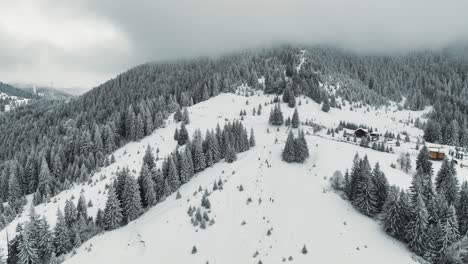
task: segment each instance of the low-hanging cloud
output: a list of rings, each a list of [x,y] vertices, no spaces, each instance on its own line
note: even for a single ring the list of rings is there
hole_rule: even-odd
[[[15,51],[15,43],[7,48],[8,54],[0,50],[0,69],[2,76],[9,64],[18,65],[18,61],[27,62],[26,65],[34,65],[37,57],[41,58],[41,63],[56,70],[58,75],[63,70],[64,80],[56,81],[68,85],[76,84],[92,86],[134,65],[148,61],[156,61],[210,55],[216,55],[244,48],[267,46],[280,43],[310,44],[328,44],[362,52],[397,52],[425,48],[438,48],[458,42],[465,43],[468,39],[468,1],[462,0],[437,1],[431,0],[281,0],[180,0],[176,1],[146,0],[129,1],[125,0],[82,0],[57,4],[57,1],[39,0],[41,4],[37,11],[38,16],[48,16],[60,21],[74,20],[96,30],[89,34],[76,23],[69,23],[81,34],[68,36],[72,41],[50,41],[46,38],[29,40],[20,34],[22,43],[34,51],[26,53]],[[23,81],[36,81],[25,75]],[[64,28],[55,29],[58,36]],[[0,40],[4,33],[0,25]],[[76,48],[68,48],[73,45],[76,37]]]

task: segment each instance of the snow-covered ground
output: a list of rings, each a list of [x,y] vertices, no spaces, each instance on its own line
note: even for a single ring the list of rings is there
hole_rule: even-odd
[[[5,106],[5,112],[7,112],[9,111],[13,108],[17,106],[23,105],[28,103],[30,99],[23,98],[6,94],[2,92],[0,92],[0,99],[7,99],[11,100],[10,104],[6,105]]]
[[[151,209],[139,219],[120,229],[97,236],[82,245],[66,263],[208,263],[256,263],[260,260],[264,263],[279,263],[291,256],[295,263],[374,263],[381,263],[413,263],[412,255],[404,245],[386,235],[376,221],[362,215],[330,189],[328,180],[335,170],[344,170],[351,167],[353,157],[357,151],[361,156],[368,154],[371,163],[379,162],[390,183],[407,188],[411,181],[411,174],[390,167],[402,152],[410,151],[414,163],[417,152],[414,148],[416,138],[422,135],[422,131],[407,123],[408,119],[420,117],[428,111],[397,111],[397,106],[375,109],[355,108],[351,112],[349,103],[342,110],[332,108],[329,113],[321,112],[320,105],[305,97],[298,98],[301,103],[298,108],[301,121],[310,120],[329,128],[336,127],[341,120],[375,127],[381,133],[407,131],[411,136],[412,143],[402,143],[402,147],[395,147],[395,153],[386,153],[360,147],[352,143],[339,141],[341,134],[332,138],[323,131],[314,135],[311,127],[303,126],[310,149],[310,158],[303,164],[287,164],[281,160],[281,153],[288,131],[284,125],[278,129],[267,125],[271,104],[264,106],[274,98],[257,91],[254,96],[247,97],[234,94],[223,94],[189,108],[191,123],[187,127],[190,134],[196,129],[214,129],[218,123],[222,126],[227,120],[239,119],[239,111],[246,110],[247,114],[243,122],[247,129],[254,128],[257,146],[246,152],[238,155],[238,160],[231,164],[221,162],[197,175],[180,189],[183,199],[176,200],[174,195]],[[51,225],[55,226],[57,206],[63,209],[65,201],[73,196],[77,200],[81,192],[94,203],[88,214],[94,217],[98,208],[104,208],[106,198],[105,185],[111,182],[117,169],[127,166],[137,174],[140,169],[143,155],[147,145],[159,150],[159,158],[173,151],[176,146],[173,136],[176,126],[170,118],[166,127],[158,130],[139,142],[130,143],[115,152],[116,163],[102,169],[92,177],[94,183],[80,185],[59,194],[50,203],[37,206],[36,211],[48,219]],[[213,193],[209,196],[212,207],[210,215],[214,217],[215,224],[204,230],[193,227],[186,212],[191,205],[199,207],[202,193],[193,194],[201,187]],[[27,207],[25,212],[0,233],[0,246],[5,247],[7,229],[11,238],[18,223],[27,220]],[[223,190],[212,191],[213,182],[220,179],[225,181]],[[284,117],[292,116],[293,110],[282,103]],[[262,104],[262,114],[253,116],[252,109],[257,107]],[[459,175],[464,180],[468,179],[465,168]],[[309,254],[302,254],[301,249],[305,244]],[[190,254],[194,245],[199,251],[195,254]],[[441,162],[434,162],[436,172]],[[245,188],[242,192],[237,188],[241,185]]]

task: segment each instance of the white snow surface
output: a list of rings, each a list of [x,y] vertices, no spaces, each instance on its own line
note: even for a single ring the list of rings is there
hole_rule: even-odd
[[[254,128],[257,143],[256,147],[238,155],[238,160],[231,164],[221,162],[196,175],[192,180],[180,188],[182,198],[177,200],[174,194],[152,208],[138,219],[119,229],[99,235],[84,243],[73,256],[69,256],[66,263],[208,263],[256,263],[260,260],[264,263],[280,263],[291,256],[295,263],[415,263],[412,255],[404,245],[384,233],[378,222],[359,213],[329,187],[329,178],[335,170],[344,171],[352,165],[353,156],[357,153],[362,156],[367,154],[372,164],[379,162],[390,183],[406,188],[410,186],[412,171],[408,174],[401,170],[390,168],[401,152],[409,151],[414,161],[417,151],[415,147],[416,138],[422,136],[422,131],[406,122],[409,118],[421,117],[430,110],[418,111],[397,111],[396,105],[378,109],[356,108],[351,112],[349,103],[342,109],[333,109],[328,113],[320,111],[320,105],[305,97],[298,98],[302,104],[298,106],[301,121],[308,119],[326,127],[336,127],[341,120],[372,126],[382,133],[386,131],[398,132],[407,131],[411,136],[411,142],[395,148],[395,153],[384,153],[360,147],[354,143],[344,142],[340,135],[329,136],[323,131],[314,135],[311,127],[301,126],[307,134],[310,156],[304,164],[289,164],[281,161],[281,154],[288,131],[286,127],[277,128],[267,125],[271,104],[264,106],[274,98],[257,91],[255,96],[246,97],[236,94],[222,94],[189,108],[191,123],[187,127],[191,136],[195,129],[214,129],[218,123],[222,126],[227,120],[239,119],[239,112],[245,109],[248,114],[243,122],[247,129]],[[57,206],[63,209],[65,200],[74,196],[76,202],[81,192],[94,203],[89,209],[89,215],[95,216],[98,208],[104,209],[106,198],[104,186],[112,181],[118,168],[127,166],[138,175],[147,144],[160,150],[159,158],[173,151],[177,143],[172,139],[176,125],[169,118],[168,125],[140,141],[127,144],[115,152],[116,163],[102,169],[92,177],[94,183],[78,185],[57,195],[51,203],[38,205],[35,211],[48,219],[51,225],[55,226]],[[187,211],[190,205],[199,207],[203,192],[194,194],[200,186],[210,192],[211,212],[209,217],[214,217],[215,223],[203,230],[191,224]],[[0,232],[0,246],[5,247],[6,231],[12,236],[18,223],[26,221],[31,198],[22,216],[16,219]],[[224,180],[224,190],[212,191],[213,182],[220,179]],[[285,118],[292,115],[293,109],[282,103],[282,108]],[[458,169],[459,180],[467,180],[467,169]],[[262,116],[252,115],[252,107],[256,108],[262,103]],[[301,249],[305,244],[309,254],[302,254]],[[197,246],[198,252],[191,255],[192,246]],[[440,166],[440,162],[434,162],[435,172]],[[245,188],[242,192],[237,188],[241,185]],[[271,228],[271,236],[266,234]]]

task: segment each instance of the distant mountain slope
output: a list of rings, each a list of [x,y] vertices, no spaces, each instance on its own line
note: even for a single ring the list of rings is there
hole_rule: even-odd
[[[28,85],[18,85],[20,89],[26,91],[35,95],[42,98],[50,100],[66,100],[70,99],[74,96],[60,89],[42,86]]]
[[[0,82],[0,92],[4,93],[10,96],[14,96],[24,98],[30,99],[38,97],[34,94],[34,93],[20,89],[6,83]]]

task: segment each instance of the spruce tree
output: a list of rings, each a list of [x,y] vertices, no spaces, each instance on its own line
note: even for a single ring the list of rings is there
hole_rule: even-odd
[[[309,151],[306,139],[304,133],[301,129],[298,133],[298,135],[297,139],[294,139],[295,151],[295,161],[301,163],[305,161],[309,156]]]
[[[461,236],[463,236],[467,233],[468,229],[468,182],[464,181],[461,187],[459,199],[457,208],[457,213],[459,225],[459,232]]]
[[[19,239],[18,250],[19,250],[18,259],[18,263],[20,264],[24,264],[39,263],[38,249],[32,238],[32,234],[26,230],[24,231],[23,231]]]
[[[138,185],[136,181],[133,177],[129,176],[125,184],[124,191],[123,199],[121,202],[122,206],[122,210],[123,220],[128,223],[134,220],[139,217],[142,212],[141,201],[139,189]]]
[[[449,205],[453,205],[457,202],[458,198],[459,191],[458,180],[455,173],[456,173],[454,168],[452,164],[446,158],[443,162],[441,167],[435,179],[435,188],[438,193],[444,195]]]
[[[432,164],[429,160],[429,153],[428,149],[426,145],[424,145],[421,149],[417,157],[416,164],[416,170],[420,170],[425,174],[431,177],[433,173]]]
[[[441,237],[441,241],[439,241],[440,245],[441,245],[440,254],[441,255],[454,243],[458,240],[460,236],[459,234],[457,217],[454,206],[450,206],[446,220],[443,224],[443,236]]]
[[[155,161],[154,156],[153,156],[151,147],[148,145],[146,149],[145,154],[143,158],[143,164],[146,165],[148,170],[151,171],[155,166]]]
[[[107,230],[112,230],[118,228],[123,218],[122,214],[122,210],[120,206],[120,202],[117,196],[113,187],[109,188],[108,193],[106,204],[104,212],[104,228]]]
[[[298,112],[297,108],[295,108],[291,121],[291,124],[292,128],[298,128],[298,127],[300,123]]]
[[[192,155],[194,167],[194,171],[197,172],[204,170],[206,167],[205,158],[203,150],[202,140],[201,131],[197,130],[194,135],[193,143],[192,148]]]
[[[77,208],[77,218],[83,217],[81,218],[86,219],[88,218],[87,204],[86,199],[83,194],[81,194],[78,201]]]
[[[254,132],[253,128],[251,128],[250,136],[249,140],[249,144],[251,148],[255,146],[256,144]]]
[[[227,151],[226,149],[225,161],[229,163],[231,163],[238,159],[237,158],[237,157],[235,149],[230,145],[232,144],[228,144]]]
[[[292,131],[290,131],[287,138],[284,149],[283,148],[282,157],[283,161],[285,161],[289,163],[294,162],[296,159],[296,147],[294,135]]]
[[[178,145],[182,146],[183,145],[188,141],[189,137],[189,135],[184,122],[183,124],[182,122],[181,128],[179,132],[178,139],[177,138],[178,144]]]
[[[64,217],[60,208],[58,208],[57,213],[57,221],[56,225],[54,229],[54,238],[55,252],[59,255],[68,253],[71,248],[71,243],[69,235],[69,230],[67,227]]]
[[[419,255],[423,255],[427,249],[428,237],[427,233],[428,217],[428,213],[425,204],[421,195],[418,195],[416,203],[413,207],[413,216],[411,220],[406,228],[406,237],[408,241],[408,247],[414,252]]]
[[[154,183],[151,177],[149,169],[147,165],[143,164],[138,181],[142,204],[145,207],[151,207],[155,205],[156,203],[156,197]]]
[[[190,119],[188,109],[187,111],[187,107],[184,107],[183,113],[182,117],[183,125],[186,125],[190,123]]]
[[[374,169],[372,173],[372,180],[374,185],[376,189],[377,203],[378,212],[381,212],[384,204],[386,202],[388,194],[388,182],[386,178],[384,173],[380,170],[380,166],[379,163],[376,163]]]
[[[390,235],[398,239],[402,239],[401,235],[404,234],[405,228],[405,222],[403,218],[400,201],[400,192],[398,188],[394,186],[390,186],[388,197],[383,207],[382,216],[382,222],[384,230]]]
[[[178,175],[177,167],[174,161],[174,156],[169,156],[168,161],[168,167],[167,176],[166,178],[168,182],[170,189],[170,193],[165,193],[166,196],[168,196],[173,192],[177,190],[180,186],[179,173]]]

